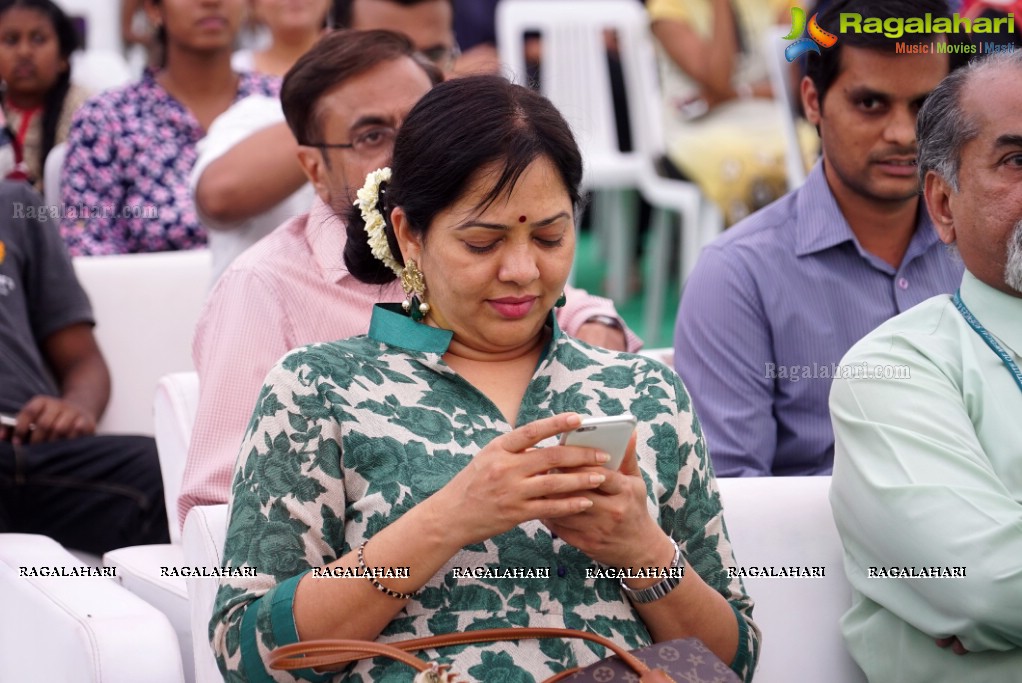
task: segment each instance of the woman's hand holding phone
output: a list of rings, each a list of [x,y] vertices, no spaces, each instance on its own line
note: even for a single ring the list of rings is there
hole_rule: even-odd
[[[619,469],[606,472],[606,480],[594,490],[583,494],[592,500],[593,505],[580,513],[564,517],[543,519],[545,526],[567,543],[578,549],[597,562],[616,567],[668,566],[673,558],[673,549],[665,533],[650,515],[647,506],[647,490],[635,453],[636,434],[631,432]]]
[[[576,514],[592,506],[592,492],[604,482],[609,472],[600,466],[607,461],[607,455],[598,449],[558,446],[534,448],[541,441],[576,428],[581,424],[581,418],[572,412],[535,421],[498,437],[485,446],[453,479],[424,503],[448,529],[451,543],[459,547],[491,538],[529,520],[550,519]]]

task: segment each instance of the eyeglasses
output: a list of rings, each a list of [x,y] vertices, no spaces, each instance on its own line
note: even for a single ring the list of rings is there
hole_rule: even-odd
[[[355,135],[350,143],[307,143],[305,146],[321,149],[351,149],[357,154],[372,154],[392,145],[397,135],[397,129],[389,126],[376,126],[367,129]]]
[[[461,51],[457,41],[451,46],[438,46],[418,51],[423,56],[443,71],[447,72],[451,70],[455,62],[461,55]]]

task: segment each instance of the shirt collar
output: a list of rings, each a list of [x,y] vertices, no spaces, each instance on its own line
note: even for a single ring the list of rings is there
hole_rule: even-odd
[[[798,190],[796,228],[796,255],[800,257],[820,252],[850,241],[854,244],[860,256],[877,262],[861,246],[839,207],[826,179],[821,158],[814,166],[802,187]],[[917,213],[916,228],[903,262],[907,263],[939,241],[928,215],[920,203]]]
[[[368,335],[370,339],[396,347],[411,351],[441,354],[446,353],[454,332],[413,321],[408,315],[403,312],[400,304],[375,304],[372,314]]]
[[[375,304],[367,337],[375,341],[410,351],[429,353],[443,354],[448,350],[454,332],[413,321],[402,309],[400,304]],[[546,323],[551,326],[552,334],[550,343],[541,362],[549,357],[549,351],[561,337],[561,332],[555,316],[551,310]]]
[[[338,284],[351,275],[344,264],[343,254],[346,243],[346,224],[333,210],[329,205],[322,201],[317,195],[313,201],[307,221],[306,238],[324,281]]]
[[[1013,296],[992,287],[983,282],[966,270],[964,274],[960,290],[962,300],[981,324],[1005,346],[1009,348],[1018,356],[1022,357],[1022,297]]]

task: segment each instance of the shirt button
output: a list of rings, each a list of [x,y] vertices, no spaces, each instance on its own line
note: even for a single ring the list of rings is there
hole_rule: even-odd
[[[566,567],[563,565],[558,564],[557,569],[557,573],[558,577],[562,578],[566,576]]]
[[[906,278],[902,277],[897,280],[897,285],[900,289],[905,290],[909,288],[909,282]]]

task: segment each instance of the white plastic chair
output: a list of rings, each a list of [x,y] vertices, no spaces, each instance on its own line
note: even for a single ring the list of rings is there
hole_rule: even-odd
[[[61,201],[61,189],[60,182],[62,169],[67,149],[66,143],[60,143],[52,148],[47,156],[44,166],[43,177],[44,196],[45,204],[49,206],[58,206]]]
[[[791,29],[779,26],[770,30],[762,44],[763,57],[767,63],[771,85],[774,95],[774,99],[780,111],[785,145],[785,165],[789,191],[804,184],[807,174],[795,119],[796,104],[789,79],[790,67],[784,56],[784,46],[788,44],[783,37]]]
[[[634,216],[625,197],[629,188],[638,189],[657,209],[674,211],[682,217],[682,278],[686,277],[702,244],[722,229],[718,214],[703,208],[702,192],[692,183],[660,177],[654,163],[665,153],[655,55],[645,8],[638,0],[592,0],[583,4],[574,0],[503,0],[497,7],[497,31],[499,54],[514,78],[523,83],[526,72],[521,40],[526,31],[539,31],[543,44],[541,92],[557,106],[573,129],[583,153],[585,165],[584,186],[612,192],[609,197],[596,196],[601,208],[608,209],[608,293],[617,303],[625,300],[635,239]],[[604,36],[609,29],[616,33],[628,104],[633,152],[619,151]],[[651,269],[645,285],[660,296],[647,303],[646,336],[651,339],[663,313],[663,295],[668,275],[665,266]],[[664,216],[659,216],[654,231],[654,247],[651,252],[668,250],[673,224]]]
[[[185,555],[177,522],[177,500],[180,493],[188,448],[198,402],[198,376],[194,371],[169,374],[160,379],[154,401],[154,418],[156,439],[164,485],[165,499],[172,543],[125,547],[108,552],[103,556],[104,565],[117,568],[118,581],[127,589],[166,615],[177,635],[187,683],[195,681],[191,607],[186,581],[182,576],[162,575],[161,568],[186,566]]]
[[[786,683],[793,680],[835,683],[865,683],[865,676],[852,659],[844,643],[839,620],[851,605],[851,587],[844,570],[842,547],[833,518],[828,497],[830,476],[813,477],[718,478],[726,525],[739,568],[824,567],[824,577],[789,577],[751,576],[742,579],[747,591],[754,601],[753,617],[763,632],[763,646],[754,680],[758,683]]]
[[[153,411],[155,435],[164,485],[166,507],[170,521],[171,543],[180,543],[181,537],[177,522],[177,504],[183,482],[185,465],[199,400],[199,380],[196,371],[169,373],[160,379],[155,394]]]
[[[207,249],[140,254],[76,257],[73,261],[76,275],[89,297],[97,323],[94,332],[110,372],[112,389],[108,407],[99,425],[99,432],[153,435],[152,402],[159,378],[168,373],[193,370],[191,347],[195,326],[206,298],[211,269],[211,259]]]
[[[79,257],[73,259],[76,274],[90,299],[97,324],[94,332],[111,374],[111,399],[98,429],[110,433],[154,434],[153,398],[161,378],[172,371],[194,373],[190,350],[194,329],[206,297],[211,268],[210,254],[204,250],[161,253]],[[161,576],[159,567],[184,565],[177,522],[176,502],[182,481],[186,446],[172,449],[158,443],[172,543],[122,548],[104,554],[103,565],[116,568],[121,585],[163,613],[177,633],[187,681],[192,681],[192,654],[187,590],[182,577]]]
[[[189,511],[184,525],[183,540],[185,558],[190,566],[209,567],[222,567],[228,517],[228,504],[207,506],[196,506]],[[208,627],[220,581],[213,577],[190,577],[186,579],[190,603],[192,642],[194,651],[195,683],[222,683],[222,678],[208,639]]]

